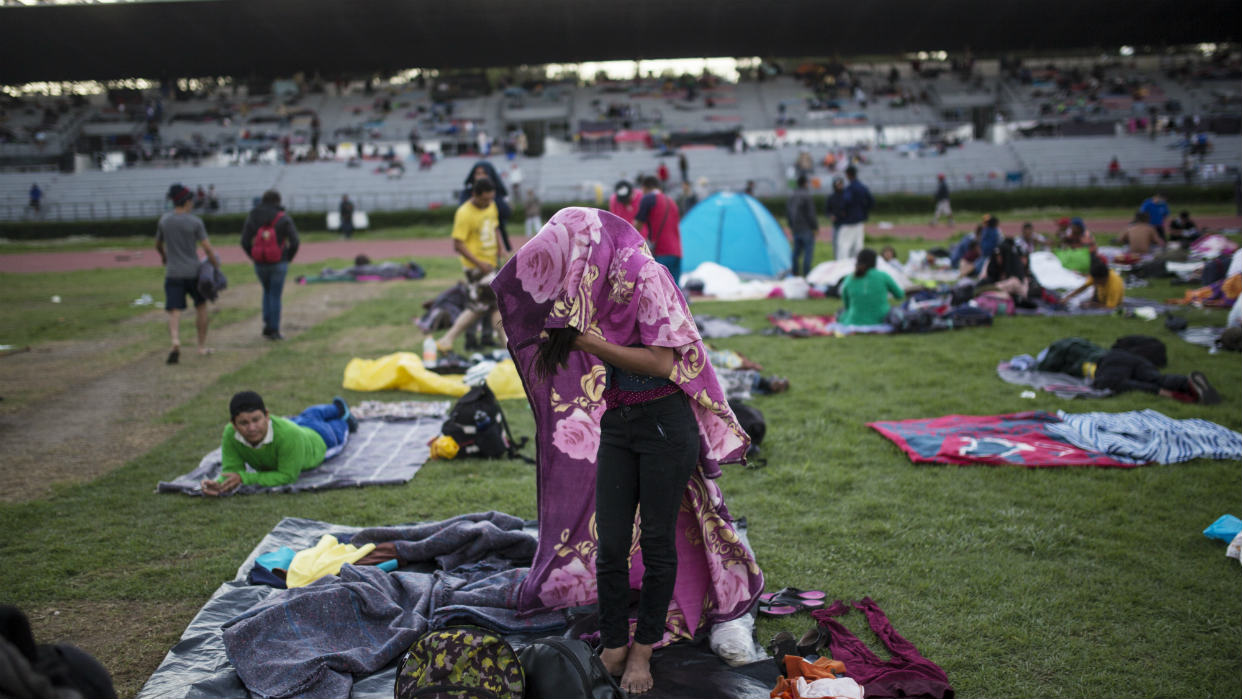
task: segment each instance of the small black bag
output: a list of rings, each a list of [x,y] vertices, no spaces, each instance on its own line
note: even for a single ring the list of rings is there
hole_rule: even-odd
[[[495,395],[487,385],[483,384],[472,388],[456,402],[442,428],[442,434],[454,438],[460,449],[460,453],[466,456],[488,458],[498,458],[506,456],[529,460],[517,453],[527,442],[526,437],[519,441],[514,439]]]
[[[1143,335],[1131,335],[1122,337],[1116,340],[1111,349],[1125,351],[1143,357],[1159,368],[1167,366],[1167,349],[1163,342],[1156,338]]]
[[[525,699],[628,699],[628,695],[609,674],[602,662],[585,641],[555,637],[535,639],[518,653],[525,677]]]
[[[761,445],[766,433],[766,422],[763,415],[757,408],[733,399],[729,404],[741,426],[750,438],[753,446]]]
[[[885,319],[885,324],[891,325],[896,333],[926,332],[932,329],[935,317],[928,311],[923,309],[910,310],[899,306],[891,308]]]

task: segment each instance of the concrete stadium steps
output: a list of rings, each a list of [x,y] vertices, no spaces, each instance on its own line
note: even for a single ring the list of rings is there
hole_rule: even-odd
[[[356,169],[339,162],[212,167],[195,166],[129,168],[110,173],[0,173],[0,221],[26,218],[27,189],[36,181],[45,192],[45,219],[154,217],[168,208],[163,196],[174,181],[194,189],[214,185],[223,213],[247,211],[262,192],[275,187],[291,210],[334,210],[342,194],[348,193],[360,210],[383,210],[456,205],[456,195],[476,157],[466,156],[446,158],[427,171],[407,162],[404,176],[392,179],[384,173],[381,161],[369,160]],[[898,191],[928,193],[934,190],[937,174],[945,174],[953,190],[1020,186],[1006,179],[1007,172],[1023,172],[1023,185],[1072,186],[1122,184],[1105,178],[1108,161],[1116,155],[1128,176],[1154,186],[1165,180],[1158,172],[1143,173],[1144,169],[1180,168],[1183,156],[1170,140],[1127,136],[1019,140],[1000,145],[973,141],[940,155],[913,157],[898,149],[875,149],[864,152],[869,162],[860,168],[860,178],[877,193]],[[675,156],[661,158],[652,150],[621,150],[602,153],[559,153],[537,158],[519,158],[524,187],[534,188],[545,202],[595,199],[597,186],[607,197],[616,181],[654,173],[661,161],[668,166],[673,192],[680,177]],[[686,147],[690,181],[706,180],[706,190],[740,190],[752,179],[760,196],[784,193],[800,147],[788,146],[776,149],[753,149],[738,155],[725,148]],[[1213,152],[1204,160],[1209,164],[1236,165],[1242,148],[1242,136],[1215,136]],[[833,174],[820,165],[828,147],[809,147],[821,188],[827,191]],[[490,159],[507,179],[509,163],[503,157]]]

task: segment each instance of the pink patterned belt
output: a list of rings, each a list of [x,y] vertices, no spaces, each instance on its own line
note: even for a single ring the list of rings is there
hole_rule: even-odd
[[[676,384],[668,383],[649,390],[635,391],[628,391],[615,388],[606,388],[603,394],[604,401],[609,409],[616,407],[637,405],[649,402],[671,395],[681,390]]]

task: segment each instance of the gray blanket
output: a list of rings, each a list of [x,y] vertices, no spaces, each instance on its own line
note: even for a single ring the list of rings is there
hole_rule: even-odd
[[[751,334],[751,330],[730,320],[707,315],[695,315],[695,321],[702,337],[707,339],[718,338],[724,338],[741,335]]]
[[[435,561],[443,570],[451,570],[469,563],[494,557],[519,562],[528,562],[534,557],[536,542],[523,530],[523,520],[506,514],[494,512],[464,515],[449,520],[416,525],[362,529],[350,542],[357,546],[373,543],[392,542],[401,561],[407,562]]]
[[[383,618],[391,620],[367,645],[313,660],[310,645],[287,645],[290,655],[280,658],[281,667],[298,667],[320,672],[319,689],[305,680],[285,680],[286,686],[301,684],[309,695],[377,699],[392,698],[397,663],[395,659],[371,673],[344,674],[335,667],[377,667],[377,659],[359,655],[359,648],[378,648],[390,654],[414,628],[466,622],[494,627],[515,612],[502,601],[515,590],[525,569],[510,569],[487,574],[488,562],[446,573],[391,573],[386,581],[364,566],[346,566],[335,580],[348,579],[342,585],[348,596],[330,592],[331,580],[289,592],[245,583],[258,555],[285,546],[298,550],[313,546],[325,533],[344,539],[359,535],[361,528],[298,518],[285,518],[260,542],[237,570],[234,578],[216,590],[138,694],[138,699],[173,697],[253,697],[226,653],[223,625],[233,629],[276,617],[285,609],[298,609],[313,616],[301,619],[298,628],[311,632],[310,643],[324,643],[317,627],[320,611],[310,598],[290,606],[284,604],[294,596],[322,595],[325,602],[346,602],[346,612],[358,611],[358,618],[346,620],[344,635],[379,627]],[[661,681],[649,695],[653,699],[736,699],[765,695],[776,680],[774,664],[767,660],[731,669],[704,644],[678,644],[656,651],[652,666]],[[565,622],[560,612],[523,619],[509,640],[517,648],[524,640],[548,634]],[[432,528],[454,522],[502,521],[507,516],[484,513],[451,519],[439,524],[381,528],[392,530],[423,526]],[[273,643],[285,643],[275,631],[289,620],[277,618],[266,630]],[[253,681],[281,683],[280,676],[268,677],[260,670]],[[426,589],[426,579],[430,581],[430,601],[413,593]],[[523,530],[534,540],[535,526],[528,522]],[[739,519],[739,533],[745,542],[745,522]],[[339,622],[338,609],[326,612]],[[400,596],[408,597],[406,606],[396,601]],[[257,625],[253,638],[259,638]]]
[[[422,631],[457,622],[481,624],[506,631],[539,633],[564,627],[564,614],[556,612],[518,619],[514,608],[515,592],[527,570],[502,559],[518,553],[517,537],[526,537],[532,554],[535,546],[534,530],[524,528],[524,521],[501,512],[470,514],[427,524],[364,529],[297,518],[285,518],[259,543],[237,571],[234,579],[218,588],[140,692],[138,698],[280,696],[391,697],[396,660]],[[373,542],[381,532],[429,533],[424,550],[425,561],[447,554],[453,545],[474,551],[478,558],[450,573],[400,571],[389,574],[371,566],[343,566],[340,575],[325,577],[306,587],[285,591],[245,582],[258,555],[285,546],[298,550],[311,547],[326,533],[361,544],[356,537],[366,532]]]
[[[358,431],[352,435],[342,451],[316,468],[305,472],[292,484],[271,487],[241,486],[234,494],[249,494],[259,492],[293,492],[372,485],[394,485],[408,482],[430,456],[428,443],[439,434],[443,421],[442,416],[389,422],[380,420],[360,421]],[[200,481],[206,478],[215,479],[221,474],[221,450],[217,448],[205,456],[194,470],[167,482],[157,484],[157,493],[175,492],[201,496]]]
[[[1061,398],[1089,397],[1096,398],[1111,396],[1111,391],[1092,388],[1090,380],[1080,377],[1076,377],[1063,373],[1043,372],[1035,370],[1024,371],[1011,368],[1008,362],[1001,362],[996,369],[998,376],[1008,383],[1027,386],[1050,392]]]

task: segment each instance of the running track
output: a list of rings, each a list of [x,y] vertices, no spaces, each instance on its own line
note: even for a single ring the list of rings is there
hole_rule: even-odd
[[[106,249],[71,252],[37,252],[0,255],[0,273],[45,273],[107,268],[140,267],[160,267],[159,255],[152,249]],[[447,236],[441,239],[367,240],[365,232],[351,240],[312,242],[301,245],[296,260],[300,262],[319,262],[331,259],[351,260],[359,254],[365,254],[373,260],[394,259],[412,259],[455,256]],[[865,227],[870,237],[921,238],[932,240],[945,240],[966,228],[966,224],[958,223],[953,227],[922,224],[899,224],[886,228],[873,221]],[[1213,217],[1196,217],[1198,225],[1216,230],[1242,228],[1242,216],[1217,216]],[[1108,233],[1121,230],[1129,221],[1120,219],[1089,219],[1086,224],[1089,230]],[[230,245],[218,251],[224,263],[247,263],[247,258],[238,246]],[[1045,233],[1052,228],[1051,222],[1035,219],[1036,229]],[[1004,229],[1011,230],[1020,225],[1018,221],[1006,221],[1001,223]],[[831,240],[830,230],[821,229],[818,240]],[[517,237],[512,240],[515,246],[525,243],[525,238]]]

